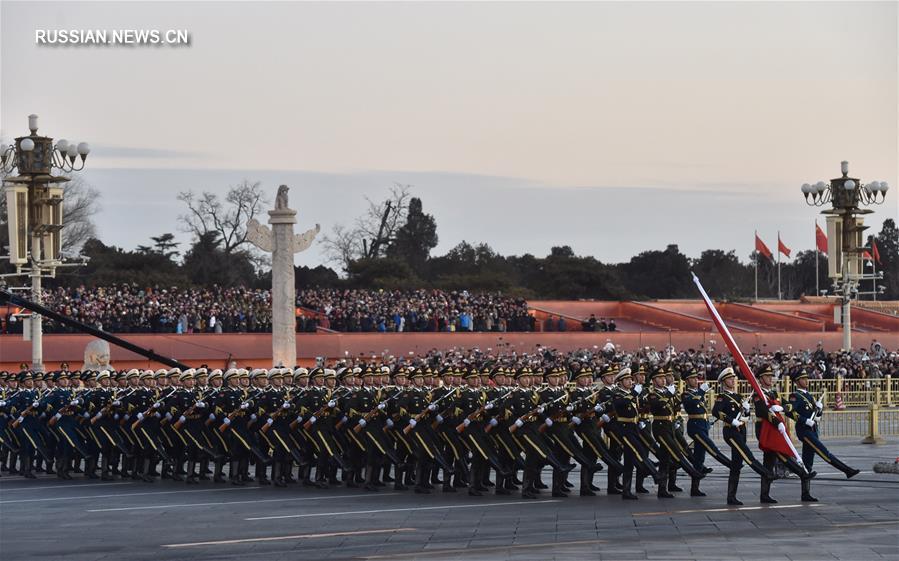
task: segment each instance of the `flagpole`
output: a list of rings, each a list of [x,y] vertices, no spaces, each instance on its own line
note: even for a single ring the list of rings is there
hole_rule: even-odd
[[[781,283],[781,278],[780,255],[781,254],[780,247],[781,244],[779,230],[778,232],[778,237],[777,260],[777,266],[778,288],[778,300],[782,300]]]
[[[873,301],[876,301],[877,293],[877,286],[876,282],[877,282],[876,260],[873,254],[873,248],[874,246],[872,242],[872,257],[871,261],[873,268],[873,273],[874,279],[872,280],[873,288]]]
[[[758,255],[759,251],[756,246],[755,257],[755,301],[758,302]],[[756,240],[758,240],[757,230],[755,233]]]

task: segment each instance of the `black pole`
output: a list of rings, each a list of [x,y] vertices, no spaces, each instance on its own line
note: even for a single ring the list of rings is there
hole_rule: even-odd
[[[5,290],[0,290],[0,304],[7,303],[28,309],[33,312],[73,328],[78,331],[90,334],[154,361],[159,362],[168,366],[188,370],[189,366],[175,360],[158,354],[153,351],[136,345],[106,332],[60,314],[41,305],[13,294]]]

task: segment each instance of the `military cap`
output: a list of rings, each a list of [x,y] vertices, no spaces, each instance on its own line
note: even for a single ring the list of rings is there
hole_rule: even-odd
[[[182,372],[180,368],[175,367],[168,370],[167,375],[169,377],[179,377]]]
[[[253,369],[250,374],[250,378],[252,379],[263,378],[267,377],[267,373],[266,369],[258,368],[257,369]]]
[[[354,376],[360,376],[363,374],[363,370],[361,367],[357,366],[352,368],[352,372]]]
[[[658,367],[652,371],[651,378],[652,379],[659,377],[666,377],[667,373],[664,367]]]
[[[478,378],[480,377],[480,374],[476,368],[470,368],[465,372],[464,377],[465,379]]]
[[[208,376],[208,369],[205,367],[201,367],[196,369],[195,375],[198,377],[203,376]]]
[[[186,380],[195,378],[196,370],[191,368],[189,368],[180,373],[178,377],[179,382],[182,382]]]
[[[111,374],[109,370],[101,370],[97,375],[97,380],[103,379],[106,378],[111,378]]]
[[[137,369],[132,369],[127,372],[126,377],[128,379],[141,376],[141,371]]]
[[[615,376],[614,380],[616,383],[621,381],[626,378],[633,378],[633,374],[630,368],[625,367],[618,372]]]
[[[0,371],[0,381],[3,381],[7,380],[8,376],[8,372],[6,371]]]
[[[695,377],[699,378],[699,373],[696,369],[691,367],[691,368],[686,369],[682,374],[682,378],[685,380]]]
[[[324,371],[323,375],[325,379],[336,379],[336,371],[333,369],[329,368],[325,368]]]
[[[411,379],[420,378],[425,378],[428,374],[425,369],[410,367],[409,366],[407,374]]]
[[[48,372],[47,376],[45,376],[43,372],[37,371],[39,372],[34,372],[31,374],[31,378],[36,381],[40,381],[46,379],[48,379],[52,380],[52,378]]]
[[[760,368],[758,374],[756,375],[760,377],[762,376],[769,375],[774,376],[774,371],[770,364],[765,364]]]
[[[28,380],[30,379],[34,379],[33,373],[27,370],[23,370],[17,375],[17,379],[19,382],[23,382]]]
[[[792,377],[793,381],[796,381],[802,378],[808,378],[809,376],[807,369],[803,368],[798,371],[794,373]]]
[[[717,378],[718,382],[722,382],[725,379],[731,377],[737,377],[732,367],[727,367],[721,371]]]
[[[236,378],[239,377],[239,370],[236,368],[230,368],[224,373],[223,378],[226,381],[232,378]]]
[[[320,367],[315,367],[310,373],[310,377],[323,377],[325,373],[324,374],[324,369]],[[367,375],[373,375],[370,367],[366,369]]]
[[[309,373],[308,369],[301,367],[294,369],[293,375],[294,379],[303,378],[303,377],[308,378],[310,374]]]
[[[283,378],[283,369],[281,368],[273,368],[269,370],[268,374],[268,378],[269,380],[279,378]]]
[[[220,369],[214,369],[209,373],[208,380],[211,381],[217,378],[223,378],[223,371]]]
[[[153,371],[148,369],[141,372],[139,376],[140,380],[147,379],[151,379],[155,377],[156,375]],[[164,370],[159,371],[165,373],[166,371]]]
[[[237,374],[238,378],[248,378],[249,376],[249,371],[245,368],[241,368],[237,369]]]
[[[574,379],[578,379],[584,377],[590,377],[592,380],[594,372],[592,368],[588,364],[579,370],[574,376]]]

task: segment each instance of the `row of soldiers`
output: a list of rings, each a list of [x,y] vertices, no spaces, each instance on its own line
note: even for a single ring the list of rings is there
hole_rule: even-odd
[[[707,397],[708,386],[694,370],[679,373],[686,387],[679,393],[676,373],[664,365],[623,367],[610,364],[596,372],[587,364],[537,370],[529,368],[448,366],[435,370],[427,366],[346,366],[308,369],[146,370],[79,372],[60,371],[45,376],[22,370],[17,376],[0,372],[0,462],[4,470],[32,479],[39,470],[69,480],[77,472],[107,481],[117,476],[152,482],[159,476],[196,485],[201,480],[242,485],[252,481],[283,486],[296,482],[320,488],[342,485],[376,491],[387,484],[425,494],[440,486],[445,493],[467,488],[469,495],[519,493],[524,498],[534,498],[546,488],[556,497],[568,496],[574,487],[568,475],[579,464],[579,494],[596,495],[595,473],[607,470],[606,493],[631,500],[648,491],[645,482],[652,479],[661,499],[683,490],[676,484],[679,470],[690,476],[690,496],[705,496],[699,484],[709,471],[707,456],[729,469],[727,503],[742,504],[736,496],[741,468],[746,463],[762,477],[760,501],[776,502],[769,493],[779,463],[800,477],[803,501],[815,501],[809,492],[815,453],[850,477],[859,472],[839,461],[818,439],[817,427],[824,405],[807,391],[807,373],[796,376],[796,391],[783,403],[775,388],[773,371],[766,367],[758,375],[767,399],[747,400],[736,391],[736,374],[728,367],[718,377],[722,390],[711,405]],[[754,412],[757,435],[763,423],[781,427],[785,417],[794,419],[803,448],[802,459],[766,450],[760,463],[746,444],[746,429]],[[723,453],[708,434],[713,422],[721,422],[730,455]],[[544,483],[541,475],[545,466],[553,468],[551,486]]]

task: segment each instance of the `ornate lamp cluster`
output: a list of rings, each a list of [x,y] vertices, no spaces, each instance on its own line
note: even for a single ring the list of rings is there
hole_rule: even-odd
[[[829,184],[823,181],[812,184],[806,183],[800,187],[808,206],[822,206],[832,202],[834,207],[856,207],[861,203],[866,205],[881,204],[885,201],[886,194],[889,188],[888,182],[882,181],[873,181],[863,184],[858,178],[848,178],[848,162],[844,160],[841,164],[842,177],[830,180]]]
[[[0,148],[0,169],[5,173],[10,173],[17,169],[22,174],[50,174],[54,169],[64,172],[80,171],[84,168],[85,162],[90,150],[89,144],[85,142],[76,143],[63,139],[58,140],[54,146],[52,138],[37,135],[38,125],[38,116],[33,114],[28,117],[31,136],[15,138],[15,144]]]

